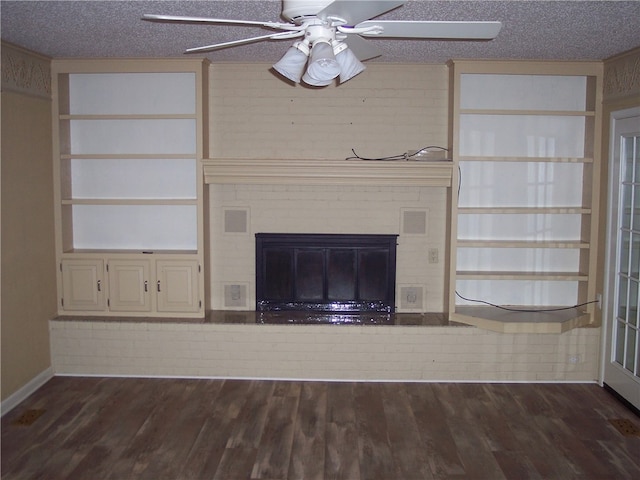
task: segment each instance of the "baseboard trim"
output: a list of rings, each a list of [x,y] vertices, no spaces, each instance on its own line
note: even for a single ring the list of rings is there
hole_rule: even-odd
[[[333,378],[315,378],[281,377],[239,376],[219,376],[215,375],[209,376],[178,375],[146,374],[82,373],[72,373],[56,372],[55,376],[60,377],[82,377],[105,378],[133,378],[156,379],[177,379],[200,380],[245,380],[249,381],[256,380],[266,381],[301,382],[333,382],[338,383],[342,382],[361,383],[430,383],[453,384],[457,383],[466,384],[598,384],[597,380],[532,380],[468,379],[383,379]]]
[[[49,367],[34,377],[22,387],[1,402],[0,407],[0,416],[4,416],[48,381],[54,377],[53,367]]]

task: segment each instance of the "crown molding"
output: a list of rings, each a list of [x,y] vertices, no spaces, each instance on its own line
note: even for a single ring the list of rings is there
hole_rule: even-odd
[[[51,59],[6,42],[2,42],[1,47],[1,85],[2,91],[11,91],[41,98],[51,99]]]
[[[623,97],[640,94],[640,47],[631,51],[611,58],[605,61],[604,68],[604,101]]]

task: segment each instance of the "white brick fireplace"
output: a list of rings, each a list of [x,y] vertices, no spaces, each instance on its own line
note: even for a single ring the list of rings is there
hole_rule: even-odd
[[[397,234],[396,312],[442,312],[444,303],[447,202],[447,188],[451,180],[451,165],[447,162],[406,162],[340,161],[306,161],[239,160],[205,162],[205,175],[209,191],[209,226],[210,308],[214,310],[253,310],[255,306],[255,233]]]

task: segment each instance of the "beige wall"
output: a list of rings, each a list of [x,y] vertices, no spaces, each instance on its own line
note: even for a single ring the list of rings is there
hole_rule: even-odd
[[[2,401],[8,397],[51,366],[49,341],[48,322],[56,313],[56,299],[51,144],[51,107],[49,86],[48,60],[3,45],[2,49],[1,152],[1,222],[2,235],[1,272],[1,345]]]

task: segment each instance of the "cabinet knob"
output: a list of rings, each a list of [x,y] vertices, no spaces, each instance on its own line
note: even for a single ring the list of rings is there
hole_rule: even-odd
[[[99,291],[100,293],[101,289],[101,280],[98,280],[97,283],[97,291]]]
[[[148,292],[148,282],[146,279],[144,282],[144,292]]]
[[[159,279],[157,282],[157,291],[160,292],[161,292],[161,283]]]

